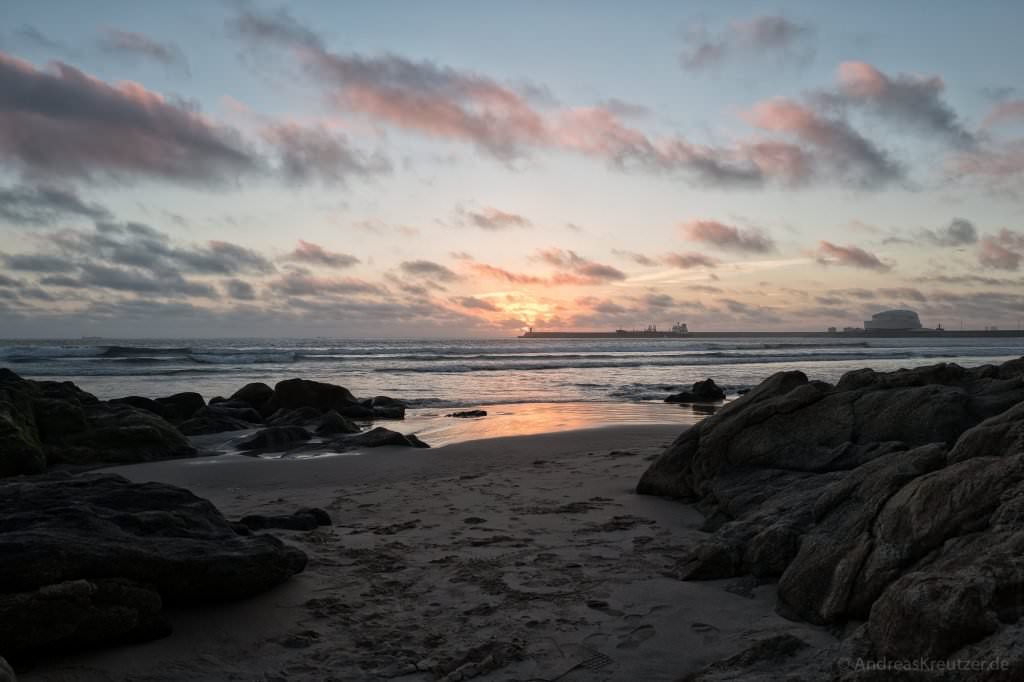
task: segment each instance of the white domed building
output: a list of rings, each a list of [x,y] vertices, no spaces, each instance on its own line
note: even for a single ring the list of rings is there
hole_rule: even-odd
[[[869,331],[906,331],[919,330],[923,328],[918,315],[915,311],[902,309],[888,310],[873,315],[871,320],[864,321],[864,330]]]

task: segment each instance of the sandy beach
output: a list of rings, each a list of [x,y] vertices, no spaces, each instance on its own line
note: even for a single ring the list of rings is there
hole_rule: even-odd
[[[694,509],[671,500],[638,496],[633,491],[638,477],[681,430],[674,426],[634,426],[479,440],[427,451],[383,447],[367,454],[296,460],[264,460],[238,456],[170,461],[109,469],[134,481],[160,481],[183,486],[213,501],[230,519],[253,513],[289,512],[304,506],[321,506],[330,513],[334,525],[307,532],[273,531],[310,555],[307,570],[275,590],[244,602],[170,613],[175,633],[164,640],[50,661],[18,677],[25,680],[435,680],[675,680],[740,651],[766,636],[790,632],[818,648],[834,641],[825,631],[774,614],[774,587],[746,579],[686,583],[671,576],[674,563],[700,536],[703,517]]]

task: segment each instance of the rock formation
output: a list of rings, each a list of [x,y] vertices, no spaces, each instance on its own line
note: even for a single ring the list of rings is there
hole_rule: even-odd
[[[116,475],[55,473],[0,481],[0,632],[0,655],[14,661],[41,654],[49,656],[67,650],[149,639],[167,634],[170,630],[162,615],[163,606],[201,602],[215,602],[251,596],[279,584],[305,567],[305,554],[267,534],[240,535],[212,504],[181,488],[159,483],[132,483]]]
[[[165,419],[150,411],[120,402],[103,401],[67,382],[25,380],[9,370],[0,367],[0,476],[38,473],[55,464],[92,465],[103,463],[117,464],[193,456],[196,452],[179,431]]]
[[[711,378],[702,381],[698,381],[693,384],[690,391],[685,391],[675,394],[670,395],[664,399],[666,403],[692,403],[715,402],[724,400],[726,396],[724,392]]]
[[[778,580],[778,610],[782,615],[851,631],[842,646],[865,659],[973,659],[1003,657],[1012,669],[982,679],[1020,679],[1024,672],[1024,589],[1024,390],[1024,358],[1000,365],[965,369],[952,363],[886,373],[863,370],[847,373],[835,386],[807,379],[801,372],[780,372],[681,435],[642,476],[637,491],[693,500],[706,515],[707,540],[675,569],[681,579],[706,579],[751,574],[763,580]],[[855,674],[837,663],[833,671],[844,679]]]
[[[447,414],[446,417],[457,418],[478,418],[487,416],[487,411],[479,409],[475,409],[473,410],[459,411]]]

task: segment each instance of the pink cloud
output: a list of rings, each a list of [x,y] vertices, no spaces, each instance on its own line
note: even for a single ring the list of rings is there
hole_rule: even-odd
[[[690,269],[700,267],[712,268],[716,266],[718,262],[714,259],[703,254],[695,252],[690,252],[686,253],[671,253],[664,256],[662,260],[667,264],[680,269]]]
[[[286,258],[290,260],[308,263],[314,265],[320,265],[335,268],[344,268],[360,263],[359,259],[349,254],[327,251],[322,246],[299,239],[297,248]]]
[[[1024,99],[997,103],[986,117],[983,123],[984,127],[989,127],[1017,121],[1024,122]]]
[[[904,74],[889,76],[866,62],[850,61],[841,64],[838,71],[839,87],[840,92],[847,102],[869,106],[880,115],[890,118],[898,122],[921,128],[930,133],[938,133],[954,144],[966,147],[972,146],[976,141],[973,135],[965,129],[954,110],[942,99],[945,88],[944,80],[938,75],[924,76]]]
[[[817,261],[823,265],[836,264],[846,266],[887,272],[892,268],[882,262],[877,256],[853,245],[842,246],[823,240],[818,243],[817,256]]]
[[[580,256],[575,251],[556,249],[547,249],[538,251],[538,258],[543,261],[556,267],[571,271],[579,283],[593,283],[626,279],[625,273],[609,265],[599,263]],[[554,278],[561,278],[561,283],[566,283],[572,278],[559,274]]]
[[[531,221],[524,216],[516,213],[504,211],[493,207],[484,207],[477,210],[464,208],[460,206],[457,210],[458,218],[463,223],[486,230],[493,231],[515,228],[525,228],[533,226]]]
[[[724,249],[743,252],[762,253],[773,251],[775,247],[774,241],[761,231],[752,229],[742,229],[711,220],[692,220],[682,224],[681,228],[685,237],[691,240],[707,243]]]
[[[903,169],[884,152],[843,121],[828,119],[807,107],[785,98],[776,98],[758,104],[744,116],[753,125],[767,131],[789,134],[816,150],[820,158],[833,173],[864,186],[877,186],[903,177]],[[773,158],[781,167],[806,176],[811,165],[807,158],[788,150],[785,156],[779,157],[777,151]]]
[[[236,130],[215,124],[188,107],[174,103],[134,82],[110,85],[61,62],[55,62],[45,71],[36,69],[32,64],[0,52],[0,143],[0,152],[30,173],[44,175],[131,178],[140,175],[193,182],[224,181],[259,168],[259,160],[247,149]]]
[[[981,265],[990,268],[1008,270],[1017,270],[1024,258],[1024,235],[1004,229],[995,235],[982,238],[978,243],[979,247],[978,258]]]

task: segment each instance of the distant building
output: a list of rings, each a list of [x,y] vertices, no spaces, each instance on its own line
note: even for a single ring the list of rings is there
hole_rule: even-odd
[[[884,311],[873,315],[872,319],[864,322],[864,330],[888,330],[897,331],[918,330],[923,328],[917,313],[913,311],[897,309]]]

